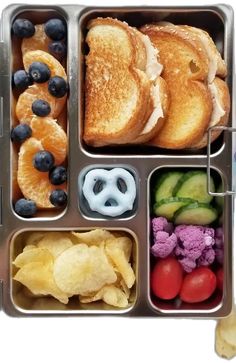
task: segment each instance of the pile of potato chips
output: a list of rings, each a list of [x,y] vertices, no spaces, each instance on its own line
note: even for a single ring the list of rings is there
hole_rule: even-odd
[[[130,290],[135,282],[135,274],[130,262],[131,258],[133,243],[131,239],[126,235],[101,229],[97,229],[86,232],[79,233],[73,232],[33,232],[23,241],[25,246],[22,253],[18,255],[13,263],[19,269],[13,278],[25,286],[36,296],[52,296],[64,304],[68,303],[70,297],[77,295],[81,303],[88,303],[101,300],[110,305],[121,308],[129,306]]]
[[[234,309],[231,314],[227,317],[220,320],[219,321],[216,328],[216,352],[222,357],[229,359],[233,358],[236,354],[236,310]]]

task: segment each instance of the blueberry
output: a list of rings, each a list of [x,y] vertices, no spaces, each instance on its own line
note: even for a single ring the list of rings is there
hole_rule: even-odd
[[[67,179],[67,171],[65,167],[61,166],[56,166],[50,170],[49,177],[51,184],[55,185],[59,185],[65,183]]]
[[[38,99],[32,103],[32,110],[35,115],[42,117],[44,117],[50,114],[51,110],[51,108],[48,102],[40,99]]]
[[[50,152],[43,150],[38,152],[34,155],[33,162],[33,164],[36,169],[42,172],[47,172],[53,167],[54,163],[54,157]]]
[[[14,35],[15,35],[20,38],[28,38],[33,36],[35,32],[35,28],[33,24],[29,20],[25,19],[18,19],[16,20],[15,20],[12,27]]]
[[[60,98],[64,96],[68,91],[68,85],[64,78],[57,76],[55,76],[50,79],[48,83],[48,90],[51,95],[57,98]]]
[[[48,49],[49,47],[49,52],[56,58],[60,61],[65,57],[67,50],[65,43],[60,41],[55,41],[51,43],[50,42]]]
[[[25,90],[26,88],[32,84],[32,80],[29,74],[24,70],[19,70],[15,72],[13,76],[13,84],[17,89],[21,90]]]
[[[23,217],[31,217],[35,215],[37,211],[36,203],[34,201],[21,198],[23,199],[19,199],[15,204],[15,212],[19,215]]]
[[[24,123],[17,125],[16,127],[11,130],[11,139],[13,142],[17,142],[21,143],[25,141],[27,138],[31,137],[32,133],[32,129],[31,128],[28,124],[22,124]]]
[[[49,78],[51,73],[49,68],[45,63],[39,62],[35,62],[31,64],[29,68],[29,73],[34,82],[41,83],[48,81]]]
[[[53,40],[57,40],[55,41],[62,40],[66,35],[66,27],[63,21],[59,19],[53,18],[55,19],[51,19],[45,23],[44,29],[47,36]]]
[[[55,206],[57,207],[61,207],[65,205],[66,205],[67,201],[67,196],[66,192],[60,189],[55,189],[51,194],[49,198],[51,203]]]

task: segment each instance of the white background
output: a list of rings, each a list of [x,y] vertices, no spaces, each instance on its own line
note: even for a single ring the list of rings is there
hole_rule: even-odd
[[[214,339],[215,321],[211,320],[157,319],[127,318],[25,318],[10,318],[0,312],[0,362],[35,363],[47,363],[82,362],[89,363],[93,362],[100,363],[156,362],[163,363],[178,361],[182,363],[215,363],[223,361],[214,353]],[[180,2],[170,1],[126,0],[114,1],[109,1],[110,5],[181,5]],[[94,0],[90,1],[81,0],[84,4],[93,5],[108,5],[107,1]],[[64,1],[24,1],[27,3],[56,4]],[[196,5],[205,4],[203,0],[183,2],[181,4]],[[7,1],[1,0],[0,11],[10,3]],[[233,0],[226,0],[233,6]],[[208,0],[209,5],[215,2]],[[21,1],[14,0],[15,4]],[[72,1],[66,0],[70,3],[76,3]]]

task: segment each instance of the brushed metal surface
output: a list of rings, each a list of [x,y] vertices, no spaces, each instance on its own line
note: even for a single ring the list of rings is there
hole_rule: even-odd
[[[84,39],[86,32],[86,24],[89,19],[98,16],[111,16],[126,20],[132,25],[138,26],[148,22],[164,19],[179,23],[184,23],[202,27],[208,30],[220,49],[222,49],[229,71],[227,80],[233,100],[232,88],[233,76],[233,12],[230,6],[222,5],[213,6],[177,7],[86,7],[78,5],[47,6],[35,5],[11,5],[3,11],[1,22],[1,39],[4,43],[4,61],[1,65],[3,73],[0,73],[4,108],[3,131],[3,136],[0,140],[0,153],[2,158],[0,173],[0,186],[2,186],[2,224],[0,228],[0,278],[3,282],[3,307],[6,313],[12,316],[50,316],[54,315],[65,316],[71,315],[80,316],[92,314],[98,315],[131,316],[181,317],[210,318],[224,316],[230,312],[232,304],[232,251],[233,205],[231,196],[224,197],[224,213],[223,222],[226,245],[224,258],[225,278],[225,290],[222,302],[215,307],[202,310],[170,310],[157,309],[150,300],[149,273],[150,266],[149,215],[149,184],[152,173],[157,169],[162,167],[207,168],[207,151],[203,150],[195,154],[191,151],[169,151],[148,147],[136,146],[132,148],[127,147],[92,149],[83,144],[81,137],[83,128],[84,105],[84,94],[83,90],[84,80]],[[26,13],[35,16],[40,13],[41,20],[48,11],[59,14],[66,19],[68,28],[68,42],[67,71],[70,89],[70,96],[68,100],[68,124],[69,146],[68,163],[69,167],[68,184],[68,207],[61,215],[52,217],[45,216],[28,220],[17,217],[12,208],[12,179],[11,175],[12,155],[10,138],[11,120],[11,106],[9,101],[11,97],[11,22],[19,13]],[[98,227],[132,230],[137,237],[138,250],[137,261],[137,299],[133,307],[127,311],[101,310],[33,310],[22,310],[14,302],[13,290],[11,275],[12,237],[23,230],[87,230]],[[106,166],[126,164],[136,171],[140,189],[137,212],[129,219],[94,219],[85,218],[80,212],[78,206],[78,179],[80,172],[92,164]],[[232,187],[232,133],[225,133],[211,148],[211,168],[215,169],[223,178],[229,191]],[[234,126],[231,112],[229,123],[230,127]]]

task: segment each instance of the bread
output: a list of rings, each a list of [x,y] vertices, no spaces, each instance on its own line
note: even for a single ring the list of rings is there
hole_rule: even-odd
[[[83,138],[86,143],[93,146],[101,146],[115,144],[125,144],[134,142],[140,137],[140,142],[145,142],[147,135],[141,135],[149,118],[156,109],[155,99],[152,95],[154,85],[163,69],[151,52],[156,50],[152,47],[150,40],[136,29],[129,26],[125,23],[112,18],[98,18],[89,22],[86,41],[89,47],[89,53],[86,58],[85,111],[85,118]],[[153,133],[161,127],[162,123],[157,124],[160,117],[163,123],[164,114],[162,110],[158,114],[158,119],[153,122],[149,131]],[[164,103],[167,96],[164,82],[159,81],[156,83],[163,83],[157,90],[164,93],[159,97]]]
[[[230,107],[230,99],[229,90],[225,81],[224,81],[217,76],[209,87],[211,91],[213,104],[213,110],[208,128],[215,126],[223,126],[227,125],[229,115]],[[192,145],[191,148],[196,149],[200,149],[206,146],[208,141],[208,135],[207,130],[203,137],[197,143]],[[222,131],[223,130],[211,130],[211,137],[210,141],[212,142],[218,138]]]
[[[149,36],[153,44],[159,51],[160,62],[164,65],[162,76],[167,83],[170,94],[170,105],[168,113],[168,117],[162,129],[150,142],[153,145],[170,149],[179,149],[188,148],[202,138],[209,123],[213,107],[210,93],[207,84],[208,71],[209,63],[208,58],[203,50],[199,41],[190,36],[183,30],[179,27],[162,25],[146,25],[140,29],[145,34]]]
[[[117,143],[127,143],[139,135],[145,124],[145,117],[151,113],[152,109],[147,112],[146,105],[148,104],[151,84],[145,72],[146,56],[145,47],[129,26],[122,22],[108,18],[104,19],[98,18],[89,23],[89,31],[86,40],[90,49],[88,56],[86,58],[86,84],[84,139],[87,144],[95,146],[99,146]]]
[[[214,126],[223,126],[227,125],[228,121],[229,114],[230,108],[230,99],[229,90],[226,82],[221,79],[226,77],[227,73],[227,69],[226,65],[209,34],[204,30],[184,25],[186,26],[181,26],[182,29],[189,33],[198,38],[202,46],[208,57],[209,62],[208,75],[208,87],[211,94],[213,105],[213,109],[210,121],[207,129]],[[190,147],[194,149],[199,149],[205,147],[208,141],[208,135],[207,130],[204,135],[198,142]],[[211,143],[221,134],[222,130],[212,130],[211,133]]]
[[[146,25],[140,30],[149,35],[153,43],[160,52],[160,60],[164,66],[164,71],[162,75],[167,82],[170,92],[171,103],[170,104],[169,115],[164,127],[149,143],[161,147],[174,149],[191,148],[198,149],[207,146],[207,131],[209,127],[227,125],[230,106],[230,100],[229,91],[227,85],[220,77],[224,78],[227,74],[227,70],[226,65],[209,34],[201,29],[196,28],[184,25],[174,25],[170,23],[161,23],[154,25]],[[221,130],[214,130],[211,134],[211,141],[214,141],[220,134]],[[198,131],[198,137],[195,129],[197,125]],[[195,105],[191,102],[194,98]],[[189,76],[189,70],[193,73]],[[199,93],[200,87],[202,87],[202,91]],[[198,99],[196,93],[198,87]],[[199,97],[203,97],[201,102]],[[206,103],[204,107],[204,99]]]

